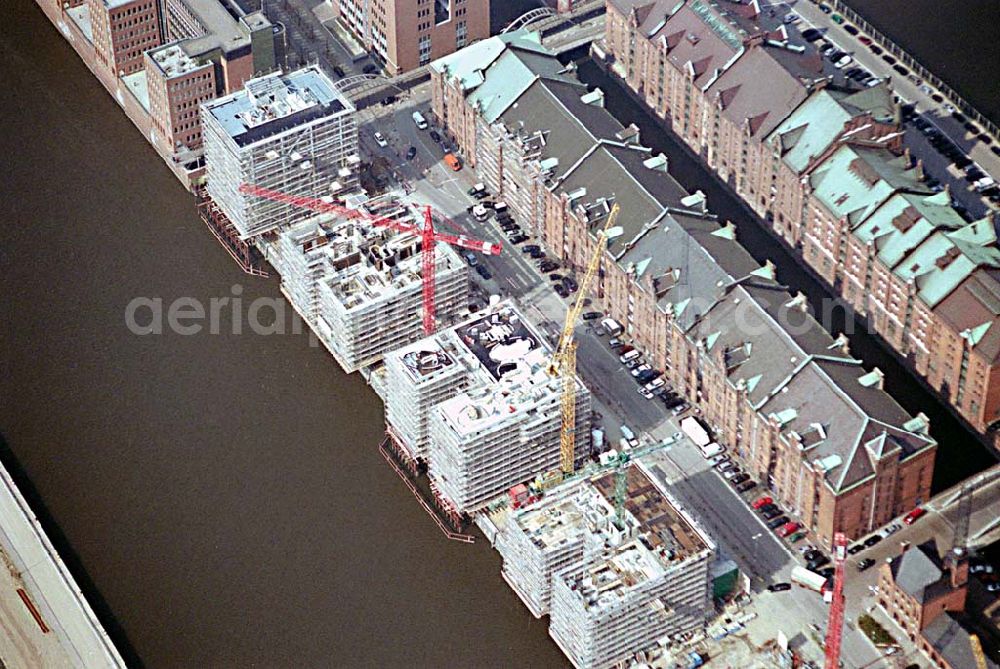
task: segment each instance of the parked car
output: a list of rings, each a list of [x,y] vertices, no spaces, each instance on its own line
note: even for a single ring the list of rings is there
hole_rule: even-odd
[[[788,537],[787,540],[791,543],[795,543],[805,538],[806,534],[802,531],[797,531]]]
[[[569,294],[567,290],[560,284],[557,284],[553,287],[556,294],[563,298],[567,298]]]
[[[883,538],[881,534],[876,533],[869,537],[863,542],[866,547],[871,547],[879,543]]]
[[[662,378],[657,378],[652,381],[648,383],[644,386],[648,391],[653,391],[665,385],[665,380],[661,377]]]
[[[485,221],[489,216],[489,210],[480,204],[476,204],[478,205],[474,205],[471,212],[474,218],[478,221]]]
[[[757,487],[756,481],[748,480],[741,483],[737,486],[737,491],[740,493],[745,493]]]
[[[686,402],[682,402],[680,405],[676,406],[671,410],[674,415],[679,415],[690,409],[690,405]]]
[[[554,271],[558,268],[558,264],[548,261],[544,261],[540,264],[539,268],[541,272],[546,274],[550,273]]]
[[[760,497],[752,503],[752,508],[758,510],[767,505],[773,503],[772,497],[764,495]]]
[[[522,247],[522,252],[527,254],[537,250],[541,250],[539,245],[526,245]]]
[[[480,264],[475,267],[477,272],[483,279],[488,280],[492,278],[492,276],[488,269],[484,265]]]
[[[865,550],[865,546],[861,543],[857,543],[850,546],[847,550],[848,554],[854,555]]]
[[[378,69],[376,65],[369,63],[362,68],[362,72],[365,74],[372,74],[376,73]]]
[[[799,523],[793,521],[787,523],[779,528],[776,533],[781,537],[786,537],[793,533],[797,531],[800,527]]]
[[[442,139],[440,134],[436,131],[432,130],[429,134],[430,138],[436,143],[440,143],[441,139]]]
[[[745,473],[741,473],[731,479],[730,480],[730,484],[737,488],[742,484],[749,481],[750,477]]]
[[[600,312],[596,311],[585,312],[582,316],[583,320],[593,320],[601,318],[604,315]]]
[[[383,148],[387,147],[388,144],[386,139],[382,133],[378,131],[376,131],[373,136],[378,146]]]
[[[636,376],[636,380],[640,385],[644,385],[652,381],[659,376],[660,376],[660,372],[650,369],[641,372]]]
[[[408,148],[406,155],[407,160],[412,160],[416,157],[417,153],[417,149],[414,145]]]
[[[888,526],[885,530],[885,536],[888,537],[902,529],[902,525],[898,522]]]
[[[335,75],[339,78],[342,78],[346,76],[346,72],[338,65],[333,67],[333,71]]]
[[[488,194],[485,184],[480,182],[475,184],[467,190],[467,194],[473,197],[479,198],[484,197]]]
[[[651,366],[647,363],[643,363],[633,368],[630,373],[634,377],[638,378],[642,373],[647,371],[651,371]]]
[[[803,556],[807,562],[811,562],[819,559],[824,557],[824,555],[821,551],[814,547],[805,547],[805,550],[803,552]]]
[[[781,510],[777,508],[773,509],[762,513],[762,516],[767,520],[771,520],[780,515],[781,514]]]
[[[519,234],[510,238],[510,242],[515,245],[520,244],[528,240],[527,235]]]
[[[831,566],[827,566],[814,571],[818,574],[825,578],[832,578],[835,574],[835,568]]]
[[[864,558],[857,563],[857,569],[859,572],[863,572],[875,564],[875,560],[871,558]]]
[[[768,591],[773,592],[780,592],[787,591],[791,589],[791,584],[786,582],[779,582],[769,585],[767,588]]]
[[[822,32],[814,28],[810,28],[802,32],[802,37],[808,42],[814,42],[818,40],[822,37]]]
[[[737,468],[738,470],[738,466],[736,463],[732,462],[730,458],[726,457],[722,460],[712,466],[719,472],[724,472],[730,469]],[[718,455],[713,457],[719,457]]]
[[[921,517],[926,514],[926,510],[921,507],[917,507],[905,515],[902,522],[907,525],[911,525],[917,520]]]
[[[828,556],[821,554],[808,561],[807,565],[807,569],[814,572],[818,569],[829,563],[830,560]]]
[[[790,522],[787,516],[783,515],[779,515],[768,519],[767,525],[769,529],[773,530],[778,528],[789,522]]]
[[[564,278],[563,283],[569,292],[576,292],[578,289],[578,284],[574,278],[568,276]]]
[[[620,349],[624,346],[624,342],[618,338],[613,338],[609,340],[609,347],[615,350]]]

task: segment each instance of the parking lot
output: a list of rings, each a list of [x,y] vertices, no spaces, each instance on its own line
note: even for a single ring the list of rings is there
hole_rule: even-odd
[[[904,142],[915,155],[923,160],[926,172],[932,177],[938,188],[948,185],[954,200],[973,217],[981,217],[990,208],[1000,206],[1000,189],[982,179],[992,174],[995,179],[1000,173],[1000,145],[975,124],[954,109],[941,94],[919,78],[856,27],[847,22],[824,3],[800,1],[789,3],[773,3],[774,7],[797,17],[795,24],[805,38],[826,51],[827,57],[840,53],[851,59],[841,69],[861,85],[868,85],[889,78],[894,94],[906,105],[904,109],[908,131]]]

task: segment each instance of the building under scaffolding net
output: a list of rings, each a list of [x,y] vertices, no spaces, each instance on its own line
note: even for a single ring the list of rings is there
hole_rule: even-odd
[[[610,667],[667,638],[677,637],[701,628],[714,611],[711,599],[709,570],[715,551],[714,543],[683,508],[640,467],[628,464],[624,516],[618,524],[615,506],[615,473],[611,471],[571,480],[547,492],[541,500],[509,516],[496,544],[503,558],[503,576],[536,616],[550,613],[550,634],[577,668]]]
[[[459,512],[473,512],[517,484],[559,467],[561,381],[545,371],[551,353],[541,337],[512,305],[500,303],[464,322],[386,357],[387,383],[386,415],[390,433],[411,458],[426,460],[432,488]],[[589,392],[578,379],[576,437],[582,453],[589,450],[591,403]]]
[[[392,197],[365,200],[361,195],[346,198],[345,207],[361,211],[364,215],[349,220],[332,214],[320,214],[294,224],[281,231],[269,248],[268,256],[282,278],[281,290],[345,370],[352,372],[377,362],[387,353],[422,338],[422,269],[419,237],[413,233],[395,231],[388,225],[376,225],[372,219],[391,220],[418,225],[420,213],[410,205]],[[437,315],[444,321],[454,320],[468,302],[468,266],[449,245],[439,245],[435,257]]]
[[[354,189],[358,182],[358,136],[355,107],[340,93],[318,66],[308,66],[288,74],[275,73],[247,81],[243,90],[202,105],[202,123],[206,164],[207,193],[229,221],[241,239],[252,238],[313,215],[308,210],[242,193],[238,189],[245,183],[276,190],[290,196],[334,197]]]

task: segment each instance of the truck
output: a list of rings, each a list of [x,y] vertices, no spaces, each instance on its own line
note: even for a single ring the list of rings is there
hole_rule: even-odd
[[[428,126],[427,122],[423,115],[419,111],[415,111],[412,113],[412,117],[416,126],[421,130],[425,130]]]
[[[826,587],[827,579],[819,574],[811,571],[802,566],[796,566],[792,569],[791,576],[791,581],[803,587],[822,594]]]

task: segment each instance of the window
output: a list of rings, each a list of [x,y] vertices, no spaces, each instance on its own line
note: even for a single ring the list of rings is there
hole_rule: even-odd
[[[431,38],[428,34],[420,37],[419,42],[419,63],[421,66],[430,62],[431,56]]]
[[[467,26],[465,21],[458,21],[456,25],[456,48],[462,48],[466,45],[467,39]]]

